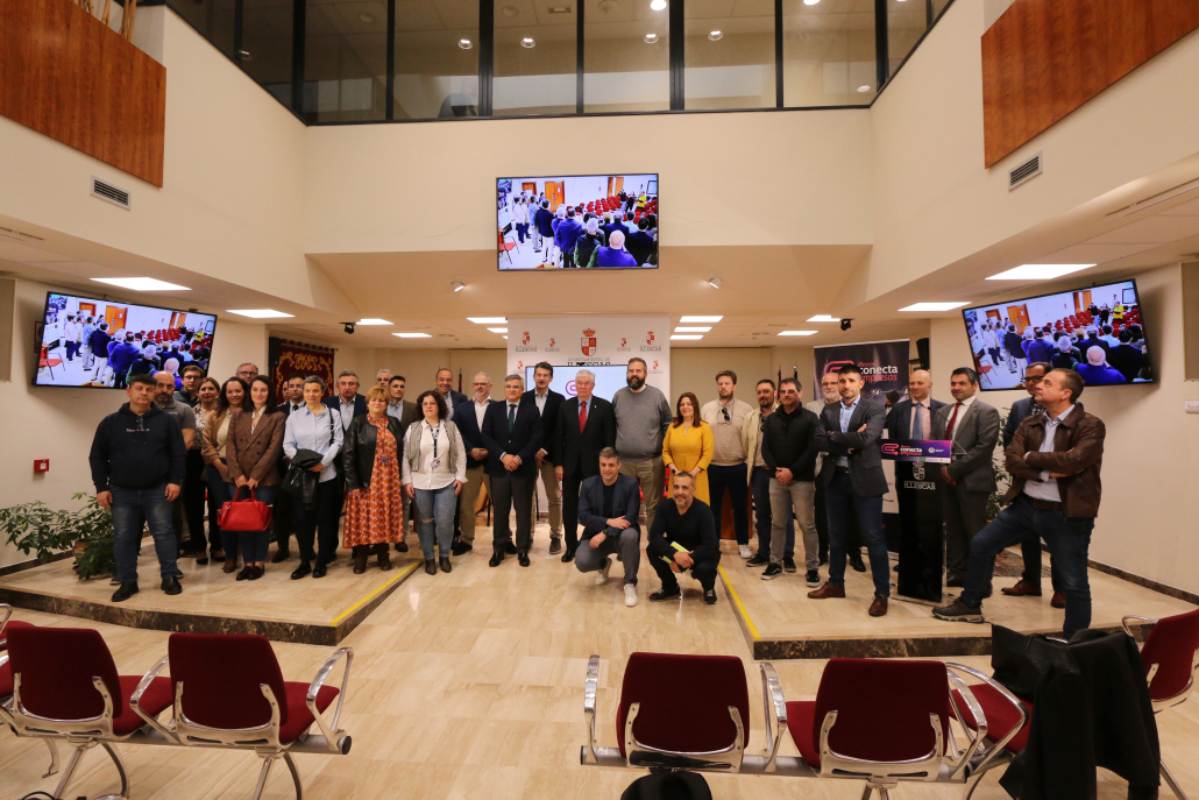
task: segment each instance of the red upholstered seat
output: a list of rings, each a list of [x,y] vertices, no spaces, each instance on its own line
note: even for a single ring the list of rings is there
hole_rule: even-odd
[[[141,680],[141,676],[118,676],[121,689],[120,705],[113,711],[116,715],[113,725],[114,734],[124,736],[133,732],[146,724],[129,706],[129,700]],[[171,686],[169,679],[160,677],[153,680],[141,698],[140,704],[142,711],[150,716],[155,717],[172,704]]]
[[[7,662],[0,669],[0,701],[7,699],[13,692],[13,679],[11,667]]]
[[[786,703],[788,729],[804,761],[810,765],[818,768],[820,764],[818,736],[814,722],[816,703],[812,701],[792,701]]]
[[[0,650],[6,649],[7,643],[7,635],[8,631],[20,628],[28,628],[33,627],[32,623],[16,620],[9,620],[3,628],[0,628]]]
[[[286,682],[285,687],[287,710],[287,722],[280,727],[280,741],[284,744],[289,744],[306,732],[315,720],[307,707],[306,700],[308,684],[301,682]],[[316,706],[318,711],[322,712],[329,707],[339,694],[337,687],[323,686],[317,691]]]
[[[689,655],[635,652],[630,657],[625,671],[616,723],[620,753],[627,758],[623,729],[632,703],[641,703],[633,730],[637,742],[660,749],[676,752],[724,751],[736,740],[736,730],[727,710],[731,706],[738,709],[743,726],[742,747],[748,746],[750,725],[748,692],[743,664],[739,658],[731,656]]]
[[[1006,736],[1020,721],[1019,715],[1009,701],[994,688],[986,684],[970,685],[970,690],[981,708],[987,722],[989,740],[998,741]],[[1026,721],[1026,725],[1006,744],[1005,749],[1013,753],[1020,753],[1026,748],[1029,734],[1029,726]],[[959,692],[955,690],[954,694],[965,724],[973,730],[978,729],[974,718]],[[1031,720],[1032,703],[1022,702],[1029,720]]]
[[[1160,619],[1150,632],[1141,651],[1141,658],[1147,672],[1154,665],[1158,666],[1149,688],[1151,700],[1158,701],[1172,699],[1187,691],[1193,679],[1194,657],[1199,645],[1199,608],[1186,613]]]

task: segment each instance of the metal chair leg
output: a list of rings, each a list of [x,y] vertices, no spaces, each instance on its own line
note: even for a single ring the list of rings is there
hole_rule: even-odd
[[[860,800],[869,800],[872,796],[875,788],[868,783],[864,788]]]
[[[975,791],[981,783],[983,775],[985,775],[985,771],[972,776],[973,777],[967,781],[967,789],[963,798],[963,800],[970,800]]]
[[[265,789],[266,782],[269,775],[270,770],[273,765],[276,756],[271,755],[267,756],[263,756],[264,762],[260,771],[255,791],[253,796],[253,800],[260,800]]]
[[[1188,800],[1187,796],[1177,781],[1167,767],[1163,759],[1160,763],[1160,769],[1162,776],[1172,791],[1179,800]]]
[[[296,800],[302,800],[302,785],[298,770],[290,753],[283,753],[283,759],[291,774],[296,792]]]
[[[101,742],[101,744],[112,760],[119,774],[120,782],[120,796],[126,799],[129,795],[127,774],[122,761],[113,746],[106,742]]]
[[[86,742],[75,746],[67,765],[54,791],[53,795],[56,800],[62,800],[64,793],[74,774],[85,751],[95,744],[94,742]]]
[[[47,778],[55,774],[59,771],[59,758],[56,744],[53,739],[47,738],[43,738],[42,740],[49,751],[50,757],[50,763],[47,772],[41,777]]]

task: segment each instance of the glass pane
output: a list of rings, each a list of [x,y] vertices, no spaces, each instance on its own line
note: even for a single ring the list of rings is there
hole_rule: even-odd
[[[888,48],[889,74],[893,75],[927,29],[928,19],[927,4],[921,0],[887,0],[888,18]]]
[[[534,4],[528,0],[496,0],[494,15],[494,74],[492,101],[494,115],[570,114],[576,111],[577,80],[576,75],[576,0],[551,0]]]
[[[939,16],[949,5],[953,0],[932,0],[933,8],[933,14],[934,20],[939,17]]]
[[[808,5],[802,0],[784,0],[784,100],[787,107],[869,104],[877,92],[874,0],[842,0]]]
[[[584,20],[584,109],[588,112],[635,111],[665,110],[669,108],[669,15],[665,6],[659,11],[652,10],[649,0],[586,0]]]
[[[190,24],[213,45],[228,57],[233,58],[235,0],[169,0],[168,4],[173,11]]]
[[[385,117],[387,20],[385,0],[358,2],[351,0],[307,0],[305,29],[304,114],[307,119],[320,122],[341,121],[380,120]]]
[[[774,107],[775,103],[774,6],[772,0],[691,0],[685,4],[684,88],[686,109]]]
[[[270,2],[244,3],[241,50],[239,60],[243,70],[289,108],[292,97],[292,66],[293,10],[292,4],[275,0]]]
[[[423,0],[396,0],[396,37],[394,100],[395,119],[421,119],[478,116],[478,0],[444,0],[434,3]]]

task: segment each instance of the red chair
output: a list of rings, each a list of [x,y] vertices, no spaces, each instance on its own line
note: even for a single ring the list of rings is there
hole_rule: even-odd
[[[7,631],[33,627],[31,623],[11,619],[12,607],[6,604],[0,604],[0,720],[12,727],[11,719],[6,708],[11,699],[14,684],[11,666],[8,662],[7,647]],[[43,779],[59,772],[58,751],[53,739],[42,739],[50,752],[50,765]]]
[[[1135,616],[1125,616],[1121,623],[1126,633],[1136,638],[1133,623],[1152,626],[1140,652],[1145,669],[1151,703],[1155,714],[1183,703],[1189,698],[1194,687],[1194,672],[1199,666],[1199,608],[1186,613],[1156,620]],[[1187,796],[1162,760],[1160,767],[1162,776],[1177,797],[1186,800]]]
[[[271,767],[280,757],[287,764],[299,799],[303,789],[292,752],[348,754],[353,740],[338,726],[346,696],[352,656],[350,648],[340,648],[325,662],[310,683],[284,681],[280,667],[267,638],[248,634],[175,633],[169,638],[168,653],[146,676],[146,680],[168,680],[152,677],[170,663],[169,691],[174,697],[172,726],[163,726],[147,714],[142,717],[162,735],[181,745],[252,750],[263,759],[254,796],[255,800],[262,795]],[[324,685],[337,663],[346,659],[340,688]],[[337,702],[331,721],[322,716],[336,698]],[[142,706],[141,696],[134,696],[135,711]],[[322,735],[309,734],[314,722]]]
[[[109,649],[98,632],[90,629],[54,628],[29,626],[7,630],[8,648],[13,675],[13,694],[7,709],[9,721],[17,735],[66,740],[75,749],[53,796],[62,797],[86,751],[97,745],[103,747],[117,767],[121,783],[121,796],[128,796],[128,780],[123,764],[111,743],[125,741],[147,727],[144,719],[130,707],[130,697],[136,691],[142,700],[143,714],[155,717],[170,705],[170,684],[165,679],[151,680],[118,674]]]
[[[509,258],[510,264],[514,263],[509,252],[519,247],[517,241],[506,241],[504,230],[497,230],[497,247],[501,254]]]

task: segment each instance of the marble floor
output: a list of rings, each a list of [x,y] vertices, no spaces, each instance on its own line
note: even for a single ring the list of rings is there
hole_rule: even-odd
[[[602,586],[547,553],[544,532],[539,532],[531,568],[521,569],[513,558],[492,570],[480,551],[457,559],[452,575],[417,573],[401,584],[344,641],[356,654],[344,725],[354,737],[353,751],[345,757],[296,756],[309,798],[402,798],[616,798],[637,773],[578,765],[578,750],[583,741],[582,686],[587,658],[595,652],[603,657],[599,703],[601,743],[615,744],[615,704],[625,661],[636,650],[723,653],[742,658],[751,677],[751,748],[763,747],[761,698],[749,645],[726,589],[715,606],[704,606],[695,590],[676,602],[650,604],[645,597],[658,583],[643,561],[640,576],[641,603],[633,610],[623,606],[619,579]],[[250,796],[259,765],[252,755],[229,752],[123,747],[134,798],[190,800]],[[95,627],[103,633],[123,674],[140,674],[165,653],[168,634],[18,609],[15,616],[38,624]],[[859,798],[862,786],[858,782],[741,776],[711,776],[710,783],[717,798]],[[1187,792],[1199,795],[1199,701],[1166,712],[1159,720],[1164,753]],[[53,779],[40,779],[46,762],[42,745],[0,732],[0,798],[19,797],[32,790],[53,788]],[[308,681],[332,647],[275,642],[286,678]],[[789,699],[814,695],[824,662],[819,660],[775,661]],[[115,787],[115,774],[101,753],[89,753],[69,794],[95,796]],[[313,582],[274,586],[261,580],[245,589],[244,603],[261,610],[314,590]],[[961,788],[907,784],[896,796],[945,800],[961,797]],[[1098,796],[1104,800],[1124,798],[1126,786],[1117,777],[1101,772]],[[273,773],[265,796],[280,799],[293,797],[285,769]],[[1006,797],[992,773],[974,797],[983,800]],[[734,586],[757,579],[730,555]],[[841,605],[865,618],[864,604],[851,599]],[[986,670],[985,656],[954,659]],[[808,613],[806,598],[795,602],[796,613]],[[796,748],[785,738],[781,750],[793,754]]]

